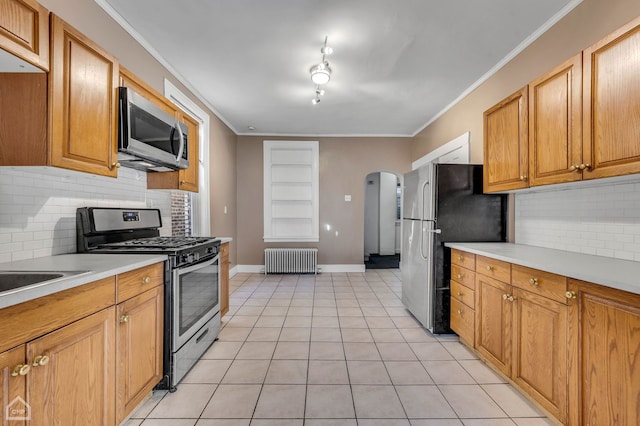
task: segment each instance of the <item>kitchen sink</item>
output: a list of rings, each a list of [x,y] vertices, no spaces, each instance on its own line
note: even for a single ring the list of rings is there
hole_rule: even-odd
[[[7,291],[38,284],[46,284],[68,278],[74,276],[84,274],[91,271],[0,271],[0,293]]]

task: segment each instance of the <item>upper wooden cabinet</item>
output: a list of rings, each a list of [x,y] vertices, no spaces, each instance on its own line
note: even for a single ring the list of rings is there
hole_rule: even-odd
[[[528,187],[527,175],[528,163],[528,108],[527,104],[528,94],[527,87],[524,87],[485,112],[484,117],[484,192],[492,192],[519,189]]]
[[[0,48],[17,56],[46,71],[49,71],[49,24],[48,11],[34,0],[0,0]]]
[[[147,185],[148,189],[176,189],[194,192],[198,192],[199,154],[199,127],[197,122],[150,86],[137,77],[130,71],[123,67],[120,68],[120,84],[133,90],[169,114],[173,115],[179,120],[187,125],[188,129],[188,150],[189,168],[171,172],[147,172]]]
[[[639,17],[528,84],[528,104],[525,111],[518,111],[515,102],[523,97],[515,93],[484,113],[484,144],[485,192],[506,191],[534,186],[640,173],[640,127],[638,123],[640,110],[640,21]],[[516,124],[526,124],[528,115],[528,139],[519,135]],[[528,161],[523,162],[519,150],[528,150]]]
[[[582,54],[578,54],[535,80],[529,84],[529,182],[531,186],[574,181],[581,179],[582,149],[582,108],[581,104],[582,82]]]
[[[117,177],[117,93],[119,66],[115,58],[58,17],[51,14],[51,69],[49,75],[49,117],[50,165],[112,177]]]
[[[640,172],[640,35],[640,17],[584,50],[584,99],[583,103],[584,125],[584,162],[589,165],[584,174],[584,178],[589,179],[629,174]]]

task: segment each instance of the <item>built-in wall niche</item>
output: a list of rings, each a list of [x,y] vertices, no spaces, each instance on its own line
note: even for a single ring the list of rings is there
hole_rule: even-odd
[[[264,242],[319,242],[319,149],[317,141],[263,141],[264,179]]]

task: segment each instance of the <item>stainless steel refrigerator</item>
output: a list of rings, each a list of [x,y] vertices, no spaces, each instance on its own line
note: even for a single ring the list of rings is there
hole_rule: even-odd
[[[507,196],[502,194],[483,194],[482,165],[456,164],[428,164],[404,175],[401,266],[402,280],[402,301],[415,318],[426,328],[435,334],[452,333],[449,326],[450,268],[450,250],[443,245],[447,242],[500,242],[506,240]]]

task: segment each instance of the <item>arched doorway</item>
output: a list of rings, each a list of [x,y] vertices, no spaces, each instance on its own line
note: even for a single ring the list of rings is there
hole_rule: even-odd
[[[394,173],[383,171],[369,173],[365,180],[364,242],[364,264],[367,269],[379,269],[398,268],[400,256],[401,219],[400,214],[401,192],[400,177]]]

